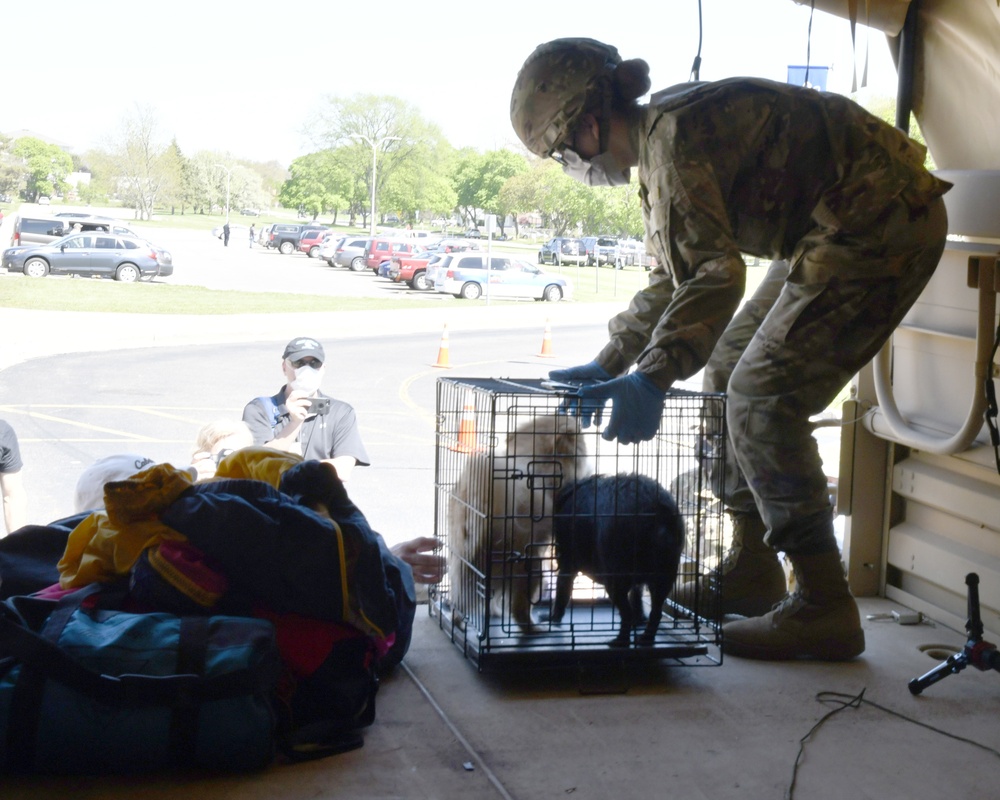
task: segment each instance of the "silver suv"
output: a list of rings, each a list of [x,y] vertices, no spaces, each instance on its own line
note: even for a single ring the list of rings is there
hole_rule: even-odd
[[[587,261],[586,247],[581,239],[573,238],[556,237],[543,244],[538,254],[538,264],[550,263],[554,265],[569,263],[581,264]]]
[[[365,247],[372,238],[368,236],[349,236],[343,238],[338,244],[332,256],[327,258],[329,266],[348,267],[351,271],[358,272],[365,270]]]
[[[615,264],[620,246],[618,240],[612,237],[597,236],[599,237],[586,237],[582,239],[586,250],[588,266],[607,264]]]
[[[72,232],[95,232],[129,236],[139,236],[116,220],[108,217],[90,216],[55,216],[27,215],[15,217],[11,246],[30,246],[48,243]]]

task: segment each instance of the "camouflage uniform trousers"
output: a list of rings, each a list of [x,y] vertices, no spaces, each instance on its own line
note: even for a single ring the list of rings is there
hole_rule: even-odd
[[[948,221],[942,200],[936,199],[916,222],[905,203],[898,201],[889,216],[882,239],[891,243],[899,274],[869,279],[840,280],[836,275],[836,258],[855,259],[857,246],[839,248],[826,239],[823,260],[834,276],[820,283],[794,283],[794,267],[783,261],[773,262],[764,281],[734,317],[714,349],[703,376],[705,391],[727,391],[728,441],[723,502],[736,511],[758,509],[768,530],[765,540],[775,550],[798,554],[816,554],[837,549],[828,488],[810,418],[826,409],[857,372],[876,355],[920,295],[934,271],[943,250]]]

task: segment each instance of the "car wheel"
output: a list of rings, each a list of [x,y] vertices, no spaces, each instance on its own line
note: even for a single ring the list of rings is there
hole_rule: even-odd
[[[319,246],[315,246],[310,248],[307,255],[311,258],[315,258],[319,251]]]
[[[38,258],[30,258],[24,263],[23,271],[26,276],[37,278],[45,277],[49,271],[49,265],[44,259]]]
[[[139,269],[133,264],[126,263],[119,266],[115,275],[115,280],[123,282],[136,282],[140,275]]]
[[[329,267],[336,267],[336,264],[334,259],[325,259]]]
[[[549,302],[558,302],[562,299],[563,295],[562,289],[556,285],[549,285],[544,289],[542,297],[543,300]]]
[[[543,255],[540,251],[537,258],[538,264],[544,264],[544,260]]]
[[[359,272],[365,269],[365,261],[362,256],[358,256],[353,258],[350,264],[350,270],[355,272]]]
[[[420,291],[426,291],[430,289],[430,285],[425,272],[419,272],[414,275],[412,280],[410,283],[411,288]]]
[[[468,282],[462,286],[460,294],[461,298],[471,300],[475,300],[480,298],[483,292],[482,287],[479,283],[473,282]]]
[[[285,241],[280,244],[279,251],[284,255],[290,254],[294,251],[295,247],[293,243],[289,241]]]

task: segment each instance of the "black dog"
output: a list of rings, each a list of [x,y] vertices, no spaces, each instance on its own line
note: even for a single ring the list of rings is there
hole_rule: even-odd
[[[641,589],[644,584],[650,589],[651,608],[645,631],[639,638],[639,644],[653,644],[662,613],[663,604],[675,581],[685,537],[685,528],[676,503],[670,493],[651,478],[635,474],[599,475],[569,484],[559,492],[553,522],[559,567],[552,621],[560,622],[568,605],[575,576],[579,571],[605,587],[621,619],[619,634],[608,645],[615,647],[628,646],[632,627],[643,619]]]

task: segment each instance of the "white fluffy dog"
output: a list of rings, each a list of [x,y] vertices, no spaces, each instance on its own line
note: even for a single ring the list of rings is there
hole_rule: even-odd
[[[471,453],[449,500],[449,567],[453,619],[460,625],[474,613],[478,594],[477,583],[487,575],[491,582],[486,588],[487,611],[506,621],[511,617],[525,634],[538,632],[531,614],[532,601],[540,598],[543,585],[542,563],[552,560],[554,502],[560,488],[590,475],[593,470],[576,416],[549,414],[535,416],[519,425],[507,437],[504,450],[493,455]]]

